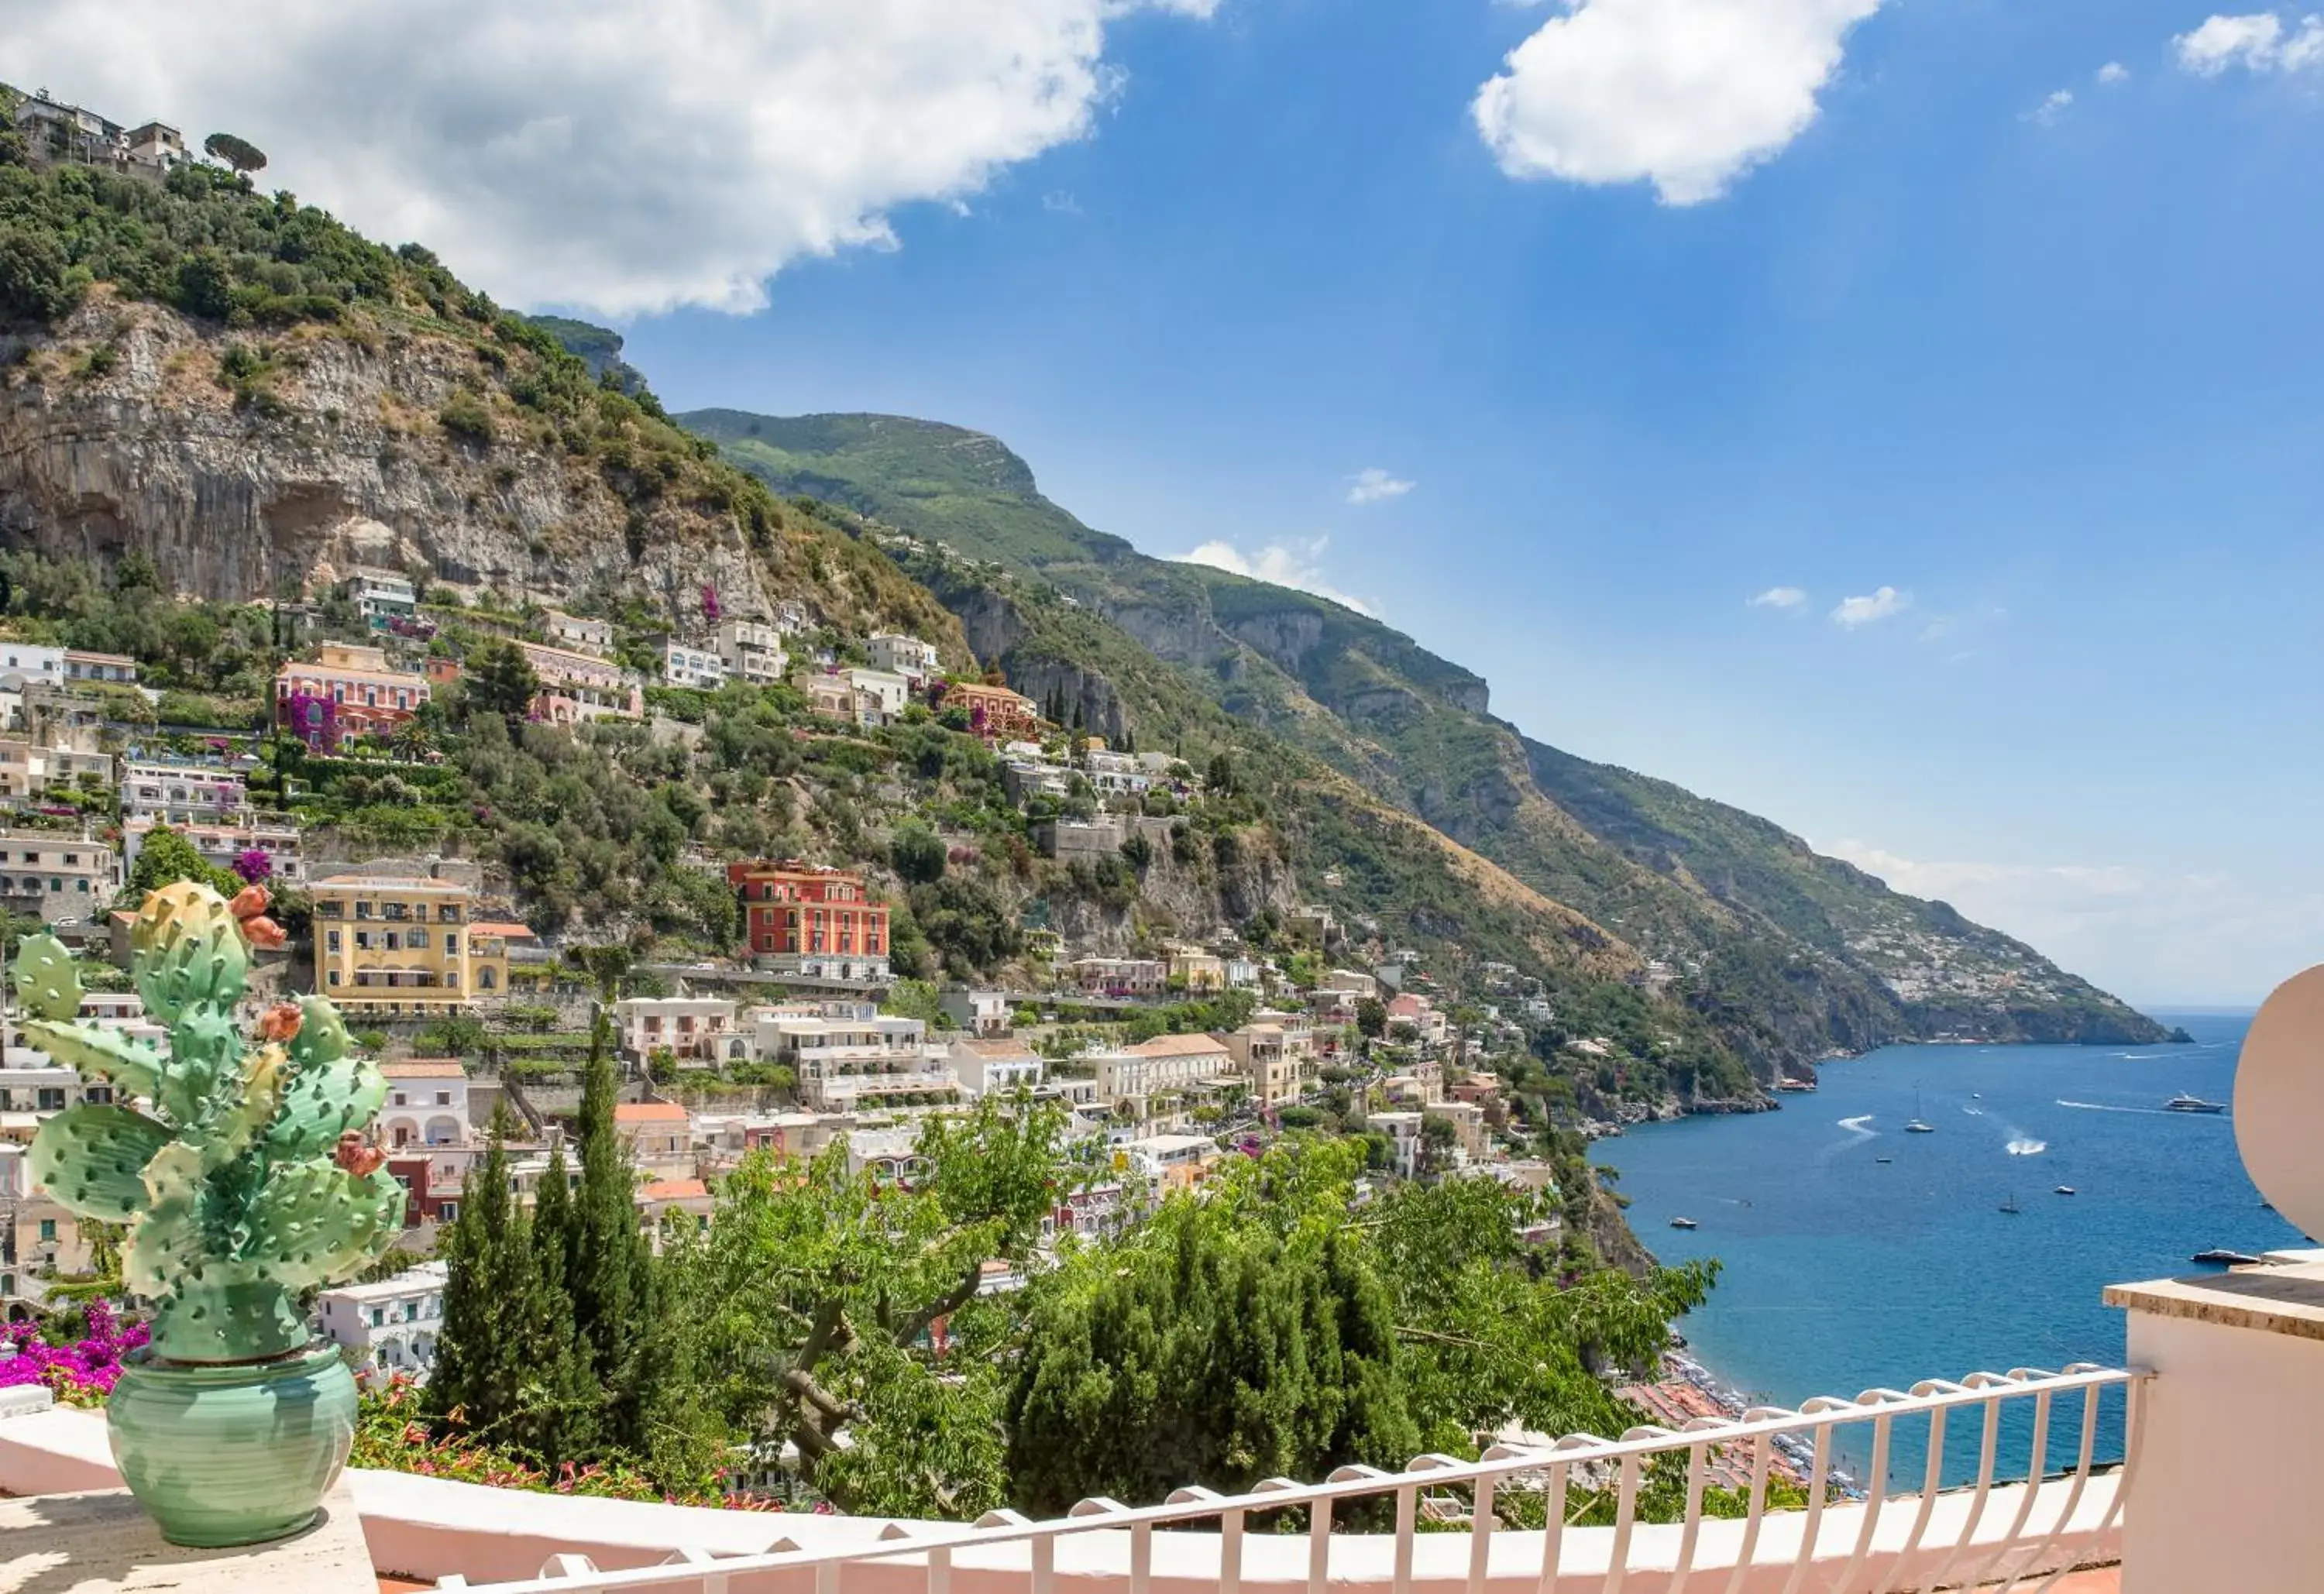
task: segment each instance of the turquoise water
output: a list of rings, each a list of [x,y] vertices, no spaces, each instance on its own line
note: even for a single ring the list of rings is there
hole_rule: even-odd
[[[2245,1018],[2180,1017],[2195,1045],[2144,1047],[1898,1046],[1822,1067],[1819,1092],[1784,1097],[1782,1112],[1649,1126],[1595,1146],[1592,1160],[1618,1170],[1634,1229],[1665,1261],[1717,1257],[1725,1268],[1711,1304],[1679,1325],[1696,1357],[1722,1381],[1749,1396],[1794,1407],[1805,1397],[2023,1366],[2059,1368],[2077,1360],[2118,1366],[2124,1356],[2123,1314],[2100,1304],[2106,1284],[2200,1272],[2190,1254],[2218,1245],[2251,1253],[2304,1241],[2261,1200],[2241,1168],[2230,1118],[2163,1113],[2161,1104],[2179,1092],[2228,1101]],[[2119,1424],[2109,1412],[2100,1445],[2119,1449]],[[1938,1132],[1903,1133],[1916,1110]],[[1667,1227],[1682,1214],[1700,1222],[1692,1232]],[[1997,1210],[2014,1195],[2019,1215]]]

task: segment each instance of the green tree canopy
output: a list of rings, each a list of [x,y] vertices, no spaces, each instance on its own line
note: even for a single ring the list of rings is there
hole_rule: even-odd
[[[230,898],[243,889],[244,881],[230,871],[209,863],[182,834],[166,825],[157,825],[145,835],[130,871],[122,901],[132,909],[140,907],[150,891],[183,880],[207,884]]]
[[[244,175],[263,170],[268,165],[268,158],[258,147],[237,135],[224,132],[214,132],[205,139],[203,147],[206,153],[233,168],[237,174]]]
[[[466,701],[472,708],[513,719],[524,717],[540,689],[539,678],[522,650],[512,642],[500,640],[482,647],[473,655],[463,684]]]

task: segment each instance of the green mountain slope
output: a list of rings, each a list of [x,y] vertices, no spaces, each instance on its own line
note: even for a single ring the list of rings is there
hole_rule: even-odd
[[[1040,494],[1029,466],[996,439],[958,428],[890,416],[773,418],[714,409],[678,418],[775,489],[840,504],[950,556],[1047,585],[1110,620],[1220,707],[1310,753],[1538,891],[1605,927],[1650,960],[1651,977],[1704,1013],[1765,1073],[1797,1060],[1909,1037],[2148,1043],[2162,1027],[2006,936],[1971,924],[1948,906],[1904,897],[1764,820],[1652,779],[1558,752],[1490,715],[1488,683],[1385,625],[1322,598],[1204,567],[1158,560],[1083,523]]]

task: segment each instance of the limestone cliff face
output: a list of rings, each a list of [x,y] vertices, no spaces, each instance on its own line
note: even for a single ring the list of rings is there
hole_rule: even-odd
[[[120,301],[99,291],[53,335],[0,336],[0,536],[59,555],[112,558],[141,549],[180,592],[238,602],[341,577],[354,566],[430,567],[442,580],[553,603],[600,584],[623,594],[648,593],[678,613],[713,586],[728,613],[765,612],[763,567],[728,511],[672,497],[620,494],[599,462],[568,456],[553,437],[503,420],[488,444],[448,434],[438,415],[456,394],[492,391],[474,349],[447,339],[368,330],[354,336],[318,326],[265,337],[206,329],[160,306]],[[223,359],[238,345],[268,366],[240,399],[221,379]]]

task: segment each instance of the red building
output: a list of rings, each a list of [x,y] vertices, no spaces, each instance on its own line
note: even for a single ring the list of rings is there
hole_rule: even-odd
[[[789,860],[779,862],[735,862],[728,865],[729,883],[741,893],[750,949],[753,955],[793,960],[876,960],[883,965],[889,951],[889,908],[869,898],[861,874]]]

